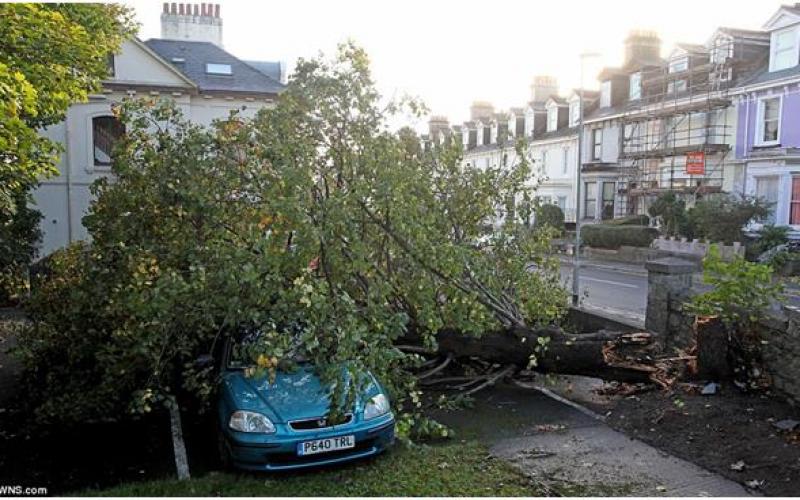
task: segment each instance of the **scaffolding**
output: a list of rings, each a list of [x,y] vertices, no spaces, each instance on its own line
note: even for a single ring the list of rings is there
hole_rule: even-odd
[[[730,118],[732,101],[727,93],[735,77],[754,68],[754,61],[732,56],[745,52],[736,49],[737,40],[731,38],[727,44],[715,44],[710,52],[695,46],[687,50],[686,65],[669,64],[641,68],[641,97],[631,103],[621,118],[621,147],[619,156],[620,178],[615,216],[646,214],[649,207],[658,196],[666,192],[674,193],[691,205],[702,196],[722,191],[724,174],[733,142],[735,121]],[[687,154],[696,157],[702,153],[704,167],[702,173],[687,171]]]

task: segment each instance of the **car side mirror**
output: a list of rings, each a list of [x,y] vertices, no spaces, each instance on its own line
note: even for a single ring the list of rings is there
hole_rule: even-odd
[[[214,360],[212,354],[204,354],[199,356],[195,361],[195,367],[200,369],[208,367],[213,365]]]

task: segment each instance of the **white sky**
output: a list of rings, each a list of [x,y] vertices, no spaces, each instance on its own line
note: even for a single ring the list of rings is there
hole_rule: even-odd
[[[313,57],[321,51],[332,54],[337,43],[350,37],[367,50],[373,63],[373,74],[383,95],[408,93],[422,98],[434,114],[447,115],[453,124],[466,120],[472,100],[490,100],[497,109],[523,105],[529,98],[529,84],[535,74],[550,74],[558,77],[562,91],[579,86],[579,54],[587,50],[604,55],[587,66],[586,87],[595,87],[594,77],[601,66],[621,63],[624,39],[631,28],[656,30],[662,37],[662,53],[666,53],[674,42],[704,43],[718,25],[758,30],[781,4],[792,0],[470,0],[406,0],[398,1],[360,0],[291,0],[267,1],[220,0],[224,48],[241,59],[284,60],[291,65],[299,57]],[[142,40],[160,36],[161,1],[122,0],[136,9]]]

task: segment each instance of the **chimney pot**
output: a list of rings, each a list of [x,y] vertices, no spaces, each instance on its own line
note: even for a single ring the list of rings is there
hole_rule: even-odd
[[[178,4],[178,9],[179,15],[185,15],[185,4],[181,3]]]
[[[214,4],[214,16],[215,18],[219,18],[220,16],[220,4]]]
[[[163,5],[163,13],[168,13],[169,11],[169,4],[166,2],[164,2]]]
[[[171,5],[170,10],[171,14],[177,14],[177,5],[174,1]]]
[[[201,15],[205,17],[209,15],[209,5],[206,3],[202,3],[201,6]]]

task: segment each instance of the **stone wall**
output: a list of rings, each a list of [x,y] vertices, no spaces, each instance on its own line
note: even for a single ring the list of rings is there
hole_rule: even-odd
[[[689,346],[693,340],[693,317],[683,312],[682,305],[703,288],[693,278],[696,268],[694,262],[673,258],[667,258],[646,263],[649,288],[646,318],[646,328],[657,334],[657,338],[667,350]],[[761,321],[763,342],[762,353],[766,368],[772,377],[774,388],[794,403],[800,405],[800,308],[784,305],[776,308]]]
[[[738,242],[734,242],[733,245],[725,245],[721,243],[710,243],[706,241],[702,242],[696,239],[690,241],[686,238],[668,237],[661,236],[652,242],[653,248],[674,254],[681,254],[691,259],[704,258],[708,253],[712,245],[717,247],[723,260],[730,260],[737,256],[744,256],[745,250],[744,246]]]

